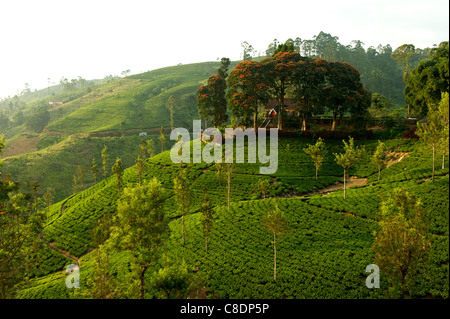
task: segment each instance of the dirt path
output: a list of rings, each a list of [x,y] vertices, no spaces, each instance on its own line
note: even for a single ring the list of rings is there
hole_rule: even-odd
[[[62,250],[57,247],[56,247],[54,243],[50,243],[45,240],[44,239],[43,232],[39,233],[38,238],[51,249],[55,251],[61,255],[68,258],[72,260],[76,263],[79,268],[80,266],[80,262],[78,258],[70,254],[69,252]],[[59,216],[62,216],[64,212],[66,207],[65,206],[66,202],[73,196],[71,196],[65,200],[61,206],[61,215]]]
[[[340,182],[336,182],[335,184],[310,192],[302,194],[303,195],[295,195],[291,197],[297,198],[301,198],[310,197],[316,195],[323,195],[325,196],[331,193],[333,193],[340,190],[344,188],[344,184]],[[352,177],[348,179],[347,178],[346,185],[347,190],[349,187],[358,186],[363,186],[369,183],[367,178],[362,178]]]
[[[68,258],[72,260],[76,263],[79,268],[80,266],[80,262],[78,258],[72,255],[68,252],[60,249],[56,247],[54,243],[50,243],[44,240],[43,235],[41,232],[38,236],[41,241],[45,244],[51,249],[55,251],[61,255]]]

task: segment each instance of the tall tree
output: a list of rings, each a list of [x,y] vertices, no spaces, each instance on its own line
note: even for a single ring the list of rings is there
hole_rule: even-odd
[[[285,96],[293,80],[293,70],[301,58],[299,53],[295,52],[285,52],[281,51],[270,57],[266,58],[261,61],[264,71],[267,75],[267,84],[269,88],[269,93],[278,100],[278,129],[282,130],[283,128],[282,114],[285,104]]]
[[[164,144],[166,139],[165,136],[165,131],[163,127],[164,126],[161,126],[160,133],[160,137],[159,137],[161,144],[161,152],[165,151],[164,150]]]
[[[335,160],[337,164],[343,167],[344,171],[344,199],[346,199],[346,177],[348,170],[361,160],[364,152],[364,148],[359,147],[355,147],[354,143],[354,139],[350,137],[348,143],[343,139],[344,148],[343,153],[337,154],[335,152]]]
[[[243,61],[237,65],[233,71],[230,74],[227,80],[228,91],[227,91],[226,96],[231,109],[236,117],[247,119],[253,114],[253,128],[257,130],[257,120],[258,108],[260,105],[265,106],[269,98],[268,91],[268,86],[266,82],[263,69],[260,63],[253,61]]]
[[[213,126],[217,127],[227,122],[228,118],[227,111],[227,105],[225,96],[227,87],[225,78],[219,74],[216,74],[209,77],[206,85],[201,85],[197,92],[197,106],[200,116],[206,120],[211,119]]]
[[[144,158],[142,158],[138,155],[137,159],[135,161],[135,168],[138,175],[139,186],[140,185],[141,185],[142,176],[146,171],[147,167],[146,162]]]
[[[355,106],[360,102],[359,95],[363,95],[364,93],[362,85],[360,81],[360,72],[347,63],[335,62],[328,63],[328,67],[326,75],[325,86],[323,93],[326,98],[325,102],[328,108],[332,113],[333,117],[333,121],[331,130],[334,131],[336,127],[336,121],[338,115],[342,116],[351,110],[351,108]],[[366,105],[367,109],[370,105],[369,101],[369,105]]]
[[[386,165],[387,161],[387,157],[386,153],[387,149],[384,143],[380,141],[378,141],[377,147],[371,159],[373,164],[377,165],[378,167],[378,182],[380,181],[381,175],[381,169]]]
[[[410,61],[412,57],[415,53],[415,46],[411,44],[404,44],[400,46],[391,54],[391,55],[394,60],[399,64],[402,69],[403,73],[403,82],[406,84],[410,73],[411,67]],[[408,103],[408,109],[407,114],[409,118],[410,115],[410,108]]]
[[[417,125],[416,135],[420,137],[428,147],[430,147],[432,151],[433,164],[432,171],[432,180],[434,183],[435,169],[435,154],[442,140],[445,133],[445,129],[443,123],[440,113],[436,106],[431,106],[429,109],[426,120],[426,123],[422,123],[418,122]]]
[[[106,178],[109,174],[109,158],[108,149],[106,145],[104,145],[104,146],[101,153],[102,162],[103,174],[103,178]]]
[[[445,92],[442,95],[441,103],[440,101],[438,108],[443,128],[441,135],[441,140],[439,144],[439,148],[442,153],[442,169],[446,168],[445,167],[445,157],[449,152],[449,93]]]
[[[322,164],[325,160],[326,159],[327,151],[325,144],[321,138],[319,137],[315,144],[313,145],[308,144],[308,147],[304,149],[304,152],[310,156],[313,161],[315,165],[316,171],[316,180],[318,180],[318,172],[321,168]]]
[[[230,65],[231,62],[229,58],[223,57],[221,60],[221,65],[218,70],[218,73],[222,78],[227,79],[228,75],[228,69]]]
[[[234,172],[235,168],[234,163],[225,163],[225,167],[227,176],[227,205],[228,209],[230,209],[231,197],[231,188],[232,176]]]
[[[110,239],[108,241],[108,246],[112,248],[130,252],[132,256],[132,263],[137,266],[139,274],[140,297],[144,300],[145,294],[145,271],[152,265],[157,262],[161,254],[160,249],[169,232],[168,221],[165,215],[163,189],[160,182],[155,178],[148,182],[138,187],[125,187],[122,195],[117,204],[117,212],[114,225],[111,229]]]
[[[99,169],[96,163],[95,158],[93,158],[91,166],[91,171],[94,178],[94,185],[97,184],[98,177],[99,171]]]
[[[203,229],[205,240],[205,253],[207,256],[208,246],[208,236],[213,225],[213,218],[212,214],[213,210],[210,202],[208,193],[206,188],[203,188],[203,193],[202,204],[200,210],[203,216]]]
[[[252,54],[254,51],[254,49],[252,45],[250,45],[247,41],[243,41],[245,42],[241,43],[241,47],[243,48],[243,54],[242,58],[244,61],[248,61],[252,59]]]
[[[388,198],[383,199],[378,217],[381,228],[377,233],[372,249],[375,254],[375,263],[379,266],[382,271],[388,275],[394,285],[399,288],[402,296],[404,294],[407,284],[412,281],[412,277],[422,262],[430,246],[430,242],[427,236],[428,231],[428,227],[425,220],[425,213],[420,200],[416,198],[414,194],[410,194],[403,188],[395,190]]]
[[[433,104],[438,104],[441,99],[442,93],[449,92],[449,42],[442,42],[437,49],[435,48],[430,51],[430,58],[419,62],[418,66],[412,70],[410,75],[407,79],[405,91],[405,95],[406,101],[417,116],[426,116],[428,109],[428,105]]]
[[[262,222],[265,229],[273,235],[274,259],[274,280],[278,279],[277,278],[277,236],[278,238],[286,233],[288,228],[287,226],[287,222],[285,218],[284,213],[279,209],[277,201],[274,201],[274,206],[270,208],[266,216],[263,216]]]
[[[49,213],[49,207],[55,195],[55,191],[52,187],[48,187],[46,190],[46,191],[43,196],[45,202],[47,206],[47,210]]]
[[[319,114],[323,112],[323,91],[328,62],[321,59],[306,59],[299,62],[293,71],[294,75],[292,96],[299,106],[299,113],[302,119],[302,131],[306,131],[306,121],[307,117],[314,113],[315,114]]]
[[[116,184],[118,191],[118,196],[120,197],[122,185],[123,183],[123,177],[124,171],[121,159],[117,157],[115,163],[112,167],[112,173],[116,175]]]
[[[173,120],[173,116],[175,111],[176,100],[174,96],[172,94],[167,101],[166,103],[166,107],[168,110],[170,114],[170,120],[171,130],[173,130],[174,124]]]
[[[220,188],[222,180],[224,171],[225,171],[225,164],[222,160],[221,162],[217,162],[215,163],[216,173],[217,179],[218,177],[219,186]]]

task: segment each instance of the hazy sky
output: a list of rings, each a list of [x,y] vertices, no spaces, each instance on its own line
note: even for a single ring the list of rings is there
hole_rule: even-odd
[[[63,76],[70,79],[80,76],[86,79],[102,78],[108,74],[118,75],[129,68],[132,74],[167,66],[215,60],[224,56],[236,61],[240,58],[242,42],[247,41],[258,51],[265,51],[269,43],[275,38],[282,42],[290,38],[311,39],[321,31],[339,37],[339,42],[347,46],[353,39],[365,42],[365,47],[390,44],[394,49],[404,43],[411,43],[420,48],[431,47],[449,39],[449,0],[368,1],[336,0],[300,1],[286,0],[260,1],[172,0],[147,1],[141,0],[71,0],[0,0],[0,97],[13,96],[28,83],[32,90],[47,87],[48,79],[57,84]]]

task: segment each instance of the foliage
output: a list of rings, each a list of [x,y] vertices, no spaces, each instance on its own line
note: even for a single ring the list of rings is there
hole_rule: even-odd
[[[162,205],[163,199],[163,195],[161,185],[155,177],[153,180],[143,185],[135,187],[127,187],[123,190],[123,194],[117,205],[117,215],[115,223],[111,230],[110,245],[119,249],[132,252],[134,262],[139,266],[140,278],[140,293],[142,299],[145,296],[144,277],[145,272],[152,262],[155,262],[158,255],[158,248],[162,244],[168,229],[167,222]]]
[[[430,58],[425,60],[421,61],[417,67],[411,71],[411,75],[407,80],[405,92],[406,100],[414,112],[419,116],[426,116],[429,109],[427,106],[431,104],[436,104],[440,101],[442,93],[449,92],[449,42],[441,42],[438,48],[433,48],[430,52]]]
[[[378,144],[376,149],[372,157],[372,163],[378,166],[378,183],[380,180],[381,170],[386,163],[387,162],[387,158],[386,151],[387,151],[386,147],[384,143],[378,140]]]
[[[362,159],[364,148],[359,148],[354,146],[354,139],[350,137],[348,143],[343,139],[344,146],[343,153],[337,154],[335,152],[335,159],[337,164],[343,167],[344,171],[344,200],[346,197],[346,174],[349,168],[353,166]]]
[[[230,108],[235,116],[242,118],[244,123],[249,122],[249,118],[253,113],[253,127],[256,131],[257,125],[257,120],[258,106],[266,104],[269,98],[267,92],[268,88],[263,69],[260,63],[253,61],[243,61],[237,65],[227,78],[227,84],[228,88],[226,96]]]
[[[320,169],[325,159],[327,152],[326,147],[322,139],[319,137],[316,143],[317,144],[311,145],[309,143],[308,148],[304,148],[304,152],[308,154],[311,158],[315,164],[316,172],[316,180],[318,180],[318,172]]]
[[[401,292],[404,293],[406,286],[421,262],[430,245],[429,239],[427,237],[427,227],[424,219],[425,215],[420,200],[417,200],[414,195],[410,195],[405,189],[397,189],[391,196],[383,201],[381,205],[380,216],[380,224],[381,230],[377,232],[373,248],[375,255],[375,262],[380,268],[384,272],[390,277],[391,281],[394,286],[400,286]]]

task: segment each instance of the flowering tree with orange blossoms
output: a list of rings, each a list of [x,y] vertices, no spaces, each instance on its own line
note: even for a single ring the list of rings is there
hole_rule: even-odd
[[[299,111],[302,121],[302,131],[306,131],[306,119],[313,113],[318,114],[323,112],[323,95],[324,91],[323,89],[328,62],[322,59],[316,58],[318,59],[307,59],[303,61],[299,61],[297,65],[294,69],[294,79],[292,83],[294,89],[292,96],[294,100],[299,106]]]
[[[249,118],[253,113],[253,128],[257,130],[257,116],[258,106],[262,104],[265,105],[269,99],[268,88],[264,71],[260,63],[253,61],[243,61],[237,65],[227,78],[227,82],[228,90],[226,96],[231,109],[235,115],[245,120],[243,122],[249,122]]]
[[[212,124],[217,127],[227,122],[228,117],[226,113],[227,111],[227,103],[225,97],[225,92],[227,87],[226,80],[220,74],[216,74],[209,77],[206,85],[201,85],[197,92],[197,106],[200,116],[206,119],[212,119]]]
[[[271,57],[266,58],[261,61],[261,64],[265,70],[268,82],[269,93],[278,100],[278,127],[281,131],[283,125],[282,118],[282,113],[284,105],[284,100],[288,89],[291,85],[293,80],[293,71],[297,64],[301,59],[300,53],[294,52],[284,52],[282,51],[275,54]]]

